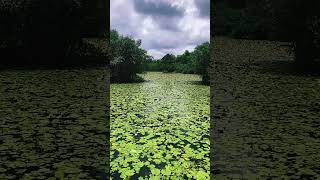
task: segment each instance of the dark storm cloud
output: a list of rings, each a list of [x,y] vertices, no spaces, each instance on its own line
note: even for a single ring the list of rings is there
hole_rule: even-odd
[[[163,1],[159,1],[155,2],[156,1],[137,0],[133,0],[136,12],[141,13],[146,15],[157,16],[177,17],[182,17],[184,13],[184,10],[171,5],[172,4],[167,3]]]
[[[184,9],[173,6],[170,2],[155,0],[152,1],[148,0],[133,0],[135,11],[138,13],[149,16],[160,26],[158,27],[165,30],[174,31],[179,31],[179,28],[176,26],[179,21],[184,15]]]
[[[180,31],[179,27],[177,26],[179,21],[180,21],[181,18],[175,17],[153,17],[153,20],[158,24],[161,29],[172,31]]]
[[[116,29],[120,34],[142,40],[142,48],[146,49],[150,55],[151,55],[156,59],[162,58],[165,54],[170,53],[177,55],[182,53],[186,50],[192,51],[194,47],[204,42],[209,41],[210,33],[210,22],[209,17],[210,11],[209,3],[203,2],[197,2],[202,0],[111,0],[110,3],[111,7],[110,11],[111,29]],[[207,13],[205,13],[205,8],[209,9]]]
[[[200,16],[203,17],[210,17],[210,0],[196,0],[194,1],[199,11]]]
[[[176,47],[178,45],[171,43],[165,43],[161,41],[154,41],[150,43],[149,47],[151,47],[153,49],[172,49]]]

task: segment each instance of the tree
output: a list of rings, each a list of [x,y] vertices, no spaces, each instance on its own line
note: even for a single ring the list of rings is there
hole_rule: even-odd
[[[316,0],[311,0],[307,1],[303,0],[243,0],[239,1],[235,0],[218,0],[213,9],[214,20],[213,23],[214,34],[217,35],[231,36],[235,38],[248,39],[260,39],[284,41],[292,43],[292,47],[294,51],[296,63],[299,67],[315,67],[316,59],[320,59],[320,48],[319,44],[320,40],[320,10],[320,1]]]
[[[40,63],[45,60],[49,60],[53,63],[60,63],[65,60],[65,57],[69,55],[72,49],[74,49],[81,41],[81,5],[79,1],[75,0],[59,0],[53,1],[33,0],[26,3],[27,11],[25,18],[23,39],[25,48],[25,53],[29,54],[32,61],[37,61]]]
[[[209,72],[210,54],[210,44],[211,43],[207,42],[196,47],[194,52],[193,52],[197,63],[196,66],[196,72],[202,76],[202,82],[208,84],[210,80],[209,77]]]
[[[280,33],[285,36],[287,40],[291,42],[294,50],[296,62],[299,67],[305,67],[307,68],[312,67],[316,59],[320,57],[319,54],[320,49],[317,43],[320,40],[319,35],[320,29],[319,31],[320,14],[319,10],[320,6],[320,2],[316,0],[305,1],[301,0],[290,1],[288,0],[284,0],[280,1],[274,1],[273,4],[276,14],[276,22],[277,28]]]
[[[5,23],[1,24],[1,43],[5,49],[13,52],[27,58],[23,58],[15,63],[28,64],[57,64],[66,60],[65,57],[69,55],[71,51],[80,45],[81,39],[81,3],[77,0],[58,0],[54,1],[42,0],[19,1],[15,0],[9,1],[5,0],[0,3],[0,13],[5,15],[0,17]],[[29,58],[29,62],[25,61]],[[11,54],[12,57],[15,54]]]
[[[206,43],[201,44],[196,47],[194,51],[190,52],[187,50],[182,54],[175,57],[174,55],[170,54],[166,54],[162,59],[155,61],[149,62],[148,65],[149,69],[147,70],[157,71],[170,72],[174,72],[190,74],[198,74],[202,76],[202,79],[203,83],[208,84],[209,82],[209,72],[208,72],[210,57],[210,43],[208,42],[204,42]]]
[[[174,63],[175,65],[175,59],[176,59],[174,55],[172,54],[167,54],[161,59],[162,63],[162,70],[166,72],[174,72],[175,70]]]
[[[145,68],[145,64],[151,57],[147,55],[147,53],[144,49],[140,48],[141,44],[141,40],[135,40],[129,37],[125,37],[118,34],[117,30],[112,30],[110,33],[110,54],[111,62],[110,60],[111,70],[111,80],[117,82],[130,82],[134,81],[137,77],[137,73],[143,72]]]

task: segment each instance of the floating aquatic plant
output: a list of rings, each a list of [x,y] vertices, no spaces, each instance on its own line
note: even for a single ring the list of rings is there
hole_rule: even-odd
[[[202,80],[198,75],[172,74],[151,72],[141,75],[147,82],[134,84],[111,84],[111,174],[113,179],[121,178],[126,179],[160,179],[164,178],[177,179],[209,179],[210,166],[209,115],[209,87],[194,82]]]

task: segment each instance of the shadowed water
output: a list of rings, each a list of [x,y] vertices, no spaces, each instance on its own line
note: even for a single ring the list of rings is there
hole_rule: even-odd
[[[102,67],[97,69],[53,70],[4,70],[0,71],[0,179],[106,179],[108,176],[108,144],[107,140],[108,120],[108,71]]]
[[[215,37],[213,52],[213,65],[211,70],[212,118],[213,139],[212,148],[212,178],[217,179],[319,179],[320,175],[320,123],[319,119],[320,105],[320,90],[319,77],[315,76],[300,75],[289,66],[293,62],[293,58],[282,45],[286,43],[279,42],[243,40]]]

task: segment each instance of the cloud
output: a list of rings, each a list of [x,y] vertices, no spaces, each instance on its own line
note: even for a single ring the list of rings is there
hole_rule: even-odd
[[[183,16],[184,10],[172,5],[172,4],[169,3],[164,1],[150,1],[144,0],[133,0],[135,9],[138,13],[141,13],[146,15],[159,16],[175,17],[176,16],[180,17]]]
[[[191,50],[196,46],[204,42],[209,41],[210,35],[210,21],[209,16],[203,16],[199,7],[196,2],[200,0],[118,0],[113,0],[110,2],[111,6],[111,28],[117,30],[120,34],[133,37],[135,39],[142,39],[142,47],[147,50],[149,55],[151,55],[156,59],[162,58],[165,54],[170,53],[177,55],[182,53],[186,50]]]
[[[163,29],[175,31],[180,31],[177,27],[177,22],[183,17],[185,9],[182,7],[180,7],[169,2],[162,0],[133,0],[134,8],[136,12],[142,14],[151,18],[156,22],[159,27]]]
[[[210,1],[208,0],[195,0],[195,4],[197,7],[199,11],[200,16],[203,17],[210,17]]]

